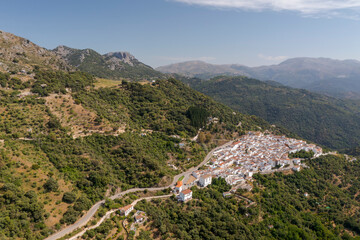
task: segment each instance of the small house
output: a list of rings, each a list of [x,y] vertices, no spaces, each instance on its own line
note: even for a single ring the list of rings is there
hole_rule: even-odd
[[[179,196],[179,200],[183,202],[187,201],[192,199],[192,191],[190,189],[186,189],[186,190],[181,191]]]
[[[182,181],[178,181],[175,187],[175,191],[180,192],[183,190],[183,182]]]
[[[126,216],[134,209],[133,206],[134,205],[129,204],[131,205],[128,205],[119,209],[120,210],[120,214]]]
[[[300,172],[301,168],[299,165],[296,165],[291,169],[296,172]]]
[[[196,179],[199,179],[201,173],[198,169],[197,171],[193,171],[192,174]]]
[[[231,192],[224,192],[223,195],[224,198],[229,197],[232,195]]]
[[[200,186],[205,187],[211,184],[212,182],[212,176],[210,175],[203,175],[205,176],[201,176],[199,180],[199,182]]]

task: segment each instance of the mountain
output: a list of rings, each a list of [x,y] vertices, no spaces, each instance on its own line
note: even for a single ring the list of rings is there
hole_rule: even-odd
[[[286,130],[274,127],[262,119],[237,112],[190,88],[177,79],[158,79],[154,82],[113,81],[111,87],[104,84],[105,79],[97,79],[91,74],[74,70],[55,54],[26,40],[7,33],[2,33],[2,53],[0,78],[0,239],[43,239],[50,234],[75,221],[96,202],[115,192],[137,187],[168,186],[172,181],[172,177],[200,163],[204,158],[208,150],[252,130],[270,131],[295,136]],[[127,53],[110,53],[102,56],[91,50],[76,51],[63,47],[60,52],[77,68],[93,59],[102,63],[112,62],[115,69],[122,65],[127,69],[143,65]],[[219,122],[209,123],[209,117],[218,118]],[[192,140],[199,133],[199,141]],[[113,206],[123,206],[120,201]]]
[[[249,67],[235,64],[229,65],[215,65],[202,62],[190,62],[174,64],[157,68],[160,72],[182,74],[189,77],[196,77],[204,79],[209,79],[213,77],[221,75],[232,76],[241,75],[266,81],[267,80],[276,81],[287,86],[306,89],[312,91],[327,94],[336,97],[360,99],[360,62],[355,60],[336,60],[325,58],[293,58],[276,65],[256,67]]]
[[[113,52],[102,55],[91,49],[83,49],[83,50],[71,48],[64,46],[59,46],[52,51],[70,65],[82,71],[93,74],[98,77],[119,80],[117,79],[129,78],[139,80],[146,78],[157,78],[163,76],[161,73],[142,63],[129,53],[127,52]]]
[[[245,77],[219,77],[206,81],[198,79],[183,79],[183,81],[195,89],[203,93],[212,97],[216,100],[225,104],[236,110],[241,112],[258,116],[272,123],[286,128],[302,137],[335,149],[348,148],[357,146],[360,141],[360,104],[354,101],[338,99],[300,89],[296,89],[257,80]]]
[[[198,165],[213,148],[235,139],[249,131],[271,132],[296,137],[285,129],[271,125],[263,119],[238,112],[189,87],[180,81],[172,78],[140,83],[133,81],[114,81],[96,78],[91,74],[74,70],[85,62],[109,61],[127,66],[136,65],[136,60],[127,54],[118,53],[101,56],[89,50],[74,58],[74,67],[70,68],[64,61],[50,52],[35,45],[21,46],[24,53],[16,62],[11,57],[15,56],[18,43],[13,43],[1,50],[7,54],[1,61],[6,70],[0,70],[0,239],[43,239],[56,231],[74,223],[98,201],[105,199],[92,219],[87,225],[97,222],[109,209],[118,209],[144,197],[170,195],[173,177]],[[146,227],[130,232],[132,213],[126,227],[123,217],[115,213],[98,227],[84,233],[82,239],[121,239],[129,233],[130,238],[145,239],[175,238],[182,239],[351,239],[360,235],[359,211],[360,201],[358,192],[360,167],[359,161],[348,162],[342,155],[327,155],[313,160],[304,160],[307,167],[300,172],[277,172],[269,175],[255,174],[252,182],[253,191],[238,190],[232,197],[225,198],[223,193],[231,188],[224,179],[214,179],[212,185],[205,188],[192,187],[194,201],[180,203],[174,196],[150,201],[139,201],[135,208],[146,211]],[[162,188],[132,192],[114,200],[108,197],[129,189],[155,186]],[[264,88],[285,88],[276,83],[270,82]],[[29,68],[30,72],[17,71],[15,67]],[[349,109],[357,107],[345,104]]]
[[[155,69],[159,71],[165,73],[174,73],[183,75],[189,77],[195,77],[203,79],[208,79],[216,76],[223,75],[228,75],[232,76],[241,75],[247,74],[243,71],[232,68],[236,65],[215,65],[211,64],[201,61],[188,61],[185,62],[159,67]]]
[[[65,70],[69,70],[72,68],[68,64],[51,51],[50,51],[35,44],[28,40],[0,30],[0,70],[3,71],[16,73],[21,72],[30,72],[36,67],[44,67],[50,69]]]

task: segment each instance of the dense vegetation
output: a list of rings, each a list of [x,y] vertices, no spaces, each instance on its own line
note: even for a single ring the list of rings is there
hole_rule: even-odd
[[[46,235],[47,228],[44,222],[45,217],[44,216],[45,212],[43,208],[43,204],[38,201],[36,192],[31,190],[26,192],[21,189],[21,180],[12,178],[11,174],[3,175],[5,170],[1,170],[1,183],[7,182],[0,189],[0,239],[16,239],[20,238],[25,239],[37,239],[42,238],[42,235]]]
[[[222,193],[228,190],[224,181],[220,180],[216,181],[207,189],[201,189],[193,188],[193,200],[185,204],[179,203],[174,200],[155,200],[151,203],[142,202],[136,207],[144,210],[150,215],[155,236],[159,236],[163,239],[170,237],[181,239],[352,239],[351,235],[360,236],[359,212],[360,202],[358,191],[360,184],[360,162],[347,162],[344,157],[330,156],[324,156],[315,160],[306,161],[310,168],[294,174],[286,175],[279,173],[272,175],[255,175],[255,186],[251,193],[242,193],[255,201],[256,205],[247,207],[247,202],[235,196],[224,198]],[[303,194],[308,193],[308,198]]]
[[[360,140],[360,104],[349,101],[336,99],[304,90],[296,89],[275,85],[244,77],[219,77],[208,81],[204,81],[193,79],[183,79],[195,89],[214,98],[214,99],[227,105],[241,112],[258,116],[272,123],[286,128],[304,138],[326,146],[330,148],[340,149],[357,146]]]
[[[300,151],[293,153],[291,153],[289,154],[289,158],[296,158],[309,159],[313,157],[314,156],[314,152],[313,151],[309,151],[301,150]]]
[[[41,96],[47,96],[51,93],[60,93],[64,94],[68,91],[65,90],[68,88],[75,92],[86,89],[84,88],[91,85],[95,82],[94,77],[89,74],[81,72],[73,72],[67,73],[60,71],[46,71],[38,70],[37,72],[36,70],[35,81],[31,87],[32,92],[40,95]]]
[[[342,152],[353,156],[360,156],[360,147],[356,147],[354,148],[342,150]]]
[[[155,83],[142,85],[137,83],[123,82],[120,88],[101,88],[90,92],[84,91],[75,94],[75,98],[85,106],[96,111],[99,116],[113,122],[123,121],[129,117],[128,121],[131,128],[144,129],[150,129],[156,131],[161,131],[170,134],[183,134],[192,136],[196,135],[199,127],[191,123],[191,116],[188,112],[195,106],[202,109],[208,113],[202,115],[201,123],[204,123],[204,119],[208,114],[214,117],[218,117],[225,127],[230,131],[235,131],[240,121],[242,129],[247,130],[255,130],[260,128],[277,130],[261,119],[256,117],[234,112],[230,108],[215,102],[210,98],[193,90],[177,80],[173,79],[167,80],[159,80]]]

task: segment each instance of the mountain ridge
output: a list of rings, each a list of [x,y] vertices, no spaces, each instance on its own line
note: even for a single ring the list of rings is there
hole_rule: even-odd
[[[147,77],[148,79],[161,77],[163,74],[155,70],[149,66],[141,62],[128,52],[110,52],[103,55],[90,48],[82,49],[77,49],[61,45],[52,50],[52,51],[70,65],[75,67],[80,70],[86,72],[93,74],[98,77],[119,80],[125,78],[132,78],[140,80]]]
[[[188,84],[193,88],[238,111],[257,116],[263,118],[269,122],[286,128],[302,137],[324,145],[331,148],[340,149],[358,146],[360,131],[360,102],[335,98],[301,89],[293,88],[271,82],[267,82],[245,77],[217,77],[206,81],[205,80],[184,78],[182,81]]]
[[[306,89],[311,91],[325,94],[336,97],[360,99],[360,61],[354,60],[337,60],[329,58],[314,58],[305,57],[301,58],[293,58],[286,60],[279,64],[266,66],[253,67],[237,64],[227,64],[221,65],[211,64],[204,62],[186,62],[159,67],[156,69],[165,73],[175,73],[184,75],[188,77],[196,77],[207,80],[220,75],[233,76],[244,76],[254,78],[265,81],[269,80],[278,82],[287,86]]]
[[[0,70],[8,72],[32,71],[36,67],[44,67],[49,69],[64,70],[70,70],[73,68],[51,51],[37,45],[29,40],[4,31],[0,31]]]

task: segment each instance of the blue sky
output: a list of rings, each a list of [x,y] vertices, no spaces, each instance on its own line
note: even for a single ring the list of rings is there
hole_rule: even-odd
[[[237,63],[252,66],[274,64],[291,57],[327,57],[339,59],[360,59],[360,2],[351,0],[194,0],[45,0],[13,0],[1,2],[0,29],[29,39],[39,45],[51,49],[61,45],[77,48],[91,48],[101,53],[116,51],[129,51],[142,61],[154,67],[187,60],[202,60],[216,64]]]

